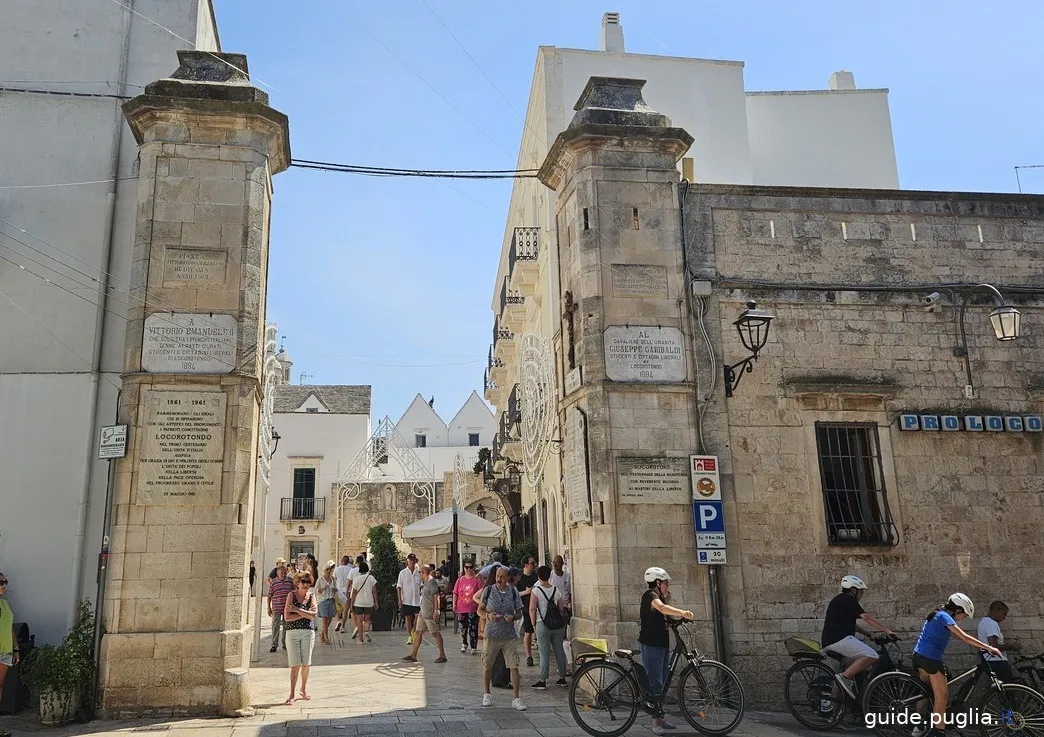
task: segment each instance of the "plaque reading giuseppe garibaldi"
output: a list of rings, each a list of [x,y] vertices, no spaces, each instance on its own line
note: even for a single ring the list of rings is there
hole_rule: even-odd
[[[143,401],[144,414],[141,434],[137,489],[137,503],[143,505],[219,505],[223,465],[226,395],[219,391],[182,391],[148,390]]]
[[[658,382],[667,383],[685,381],[686,373],[683,338],[680,329],[673,327],[639,326],[617,326],[608,326],[604,332],[605,367],[607,377],[614,381]]]

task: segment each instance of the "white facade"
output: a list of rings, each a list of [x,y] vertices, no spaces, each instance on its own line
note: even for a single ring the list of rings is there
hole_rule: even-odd
[[[370,386],[327,386],[283,385],[276,388],[276,410],[273,414],[273,425],[280,437],[272,462],[271,483],[266,504],[263,560],[257,562],[258,575],[262,582],[277,558],[291,559],[291,546],[295,550],[309,548],[321,564],[331,557],[334,522],[336,515],[331,502],[331,491],[339,476],[369,439],[371,433],[370,412]],[[295,501],[295,475],[304,484],[309,484],[307,469],[315,469],[311,479],[313,502]]]
[[[0,514],[0,569],[14,582],[8,595],[18,619],[28,621],[40,643],[57,641],[67,632],[78,598],[96,599],[98,557],[101,550],[108,464],[96,459],[99,427],[113,422],[123,361],[126,307],[135,300],[127,294],[135,224],[137,148],[119,106],[150,82],[170,75],[178,66],[176,51],[190,45],[114,3],[69,3],[56,0],[6,0],[0,30],[0,68],[6,81],[0,81],[0,220],[0,265],[0,418],[0,468],[5,469]],[[210,0],[134,0],[132,8],[203,49],[219,50],[217,29]],[[20,268],[18,264],[63,286],[54,286]],[[77,182],[100,182],[70,186],[30,187]]]
[[[858,90],[851,72],[839,71],[830,76],[826,90],[787,92],[748,92],[744,87],[743,62],[685,58],[627,53],[619,14],[607,13],[602,20],[602,50],[562,49],[545,45],[538,50],[518,159],[518,169],[539,168],[559,133],[565,130],[574,115],[574,106],[591,76],[645,79],[642,95],[647,104],[695,137],[685,157],[691,163],[693,183],[898,189],[899,185],[886,89]],[[519,380],[518,342],[524,333],[534,333],[561,344],[563,296],[559,290],[554,193],[532,177],[514,182],[491,305],[495,316],[513,337],[495,344],[487,374],[486,398],[496,406],[498,415],[507,409],[509,395]],[[551,452],[539,485],[522,480],[522,512],[535,509],[541,551],[565,552],[569,546],[561,488],[561,457]],[[516,272],[537,273],[535,283],[510,269],[509,254],[517,228],[534,228],[540,244],[536,263],[516,262]],[[505,438],[503,456],[518,463],[521,459],[517,439]],[[515,303],[506,305],[502,295],[510,292]],[[559,388],[564,379],[557,367]]]

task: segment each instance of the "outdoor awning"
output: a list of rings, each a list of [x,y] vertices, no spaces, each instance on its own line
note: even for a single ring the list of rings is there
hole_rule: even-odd
[[[414,546],[433,546],[453,543],[453,508],[448,508],[406,526],[402,531],[402,536],[407,543]],[[505,531],[502,527],[463,509],[457,508],[457,532],[459,542],[492,547],[501,544],[505,536]]]

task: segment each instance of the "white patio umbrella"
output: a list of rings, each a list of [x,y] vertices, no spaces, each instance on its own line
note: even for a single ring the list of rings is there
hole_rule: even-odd
[[[404,527],[401,535],[412,546],[432,546],[460,542],[491,547],[499,545],[504,539],[505,531],[502,527],[463,509],[458,509],[455,505]]]

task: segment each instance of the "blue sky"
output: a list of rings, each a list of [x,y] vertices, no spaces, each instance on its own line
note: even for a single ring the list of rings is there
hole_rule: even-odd
[[[603,11],[620,11],[628,51],[744,61],[747,90],[822,89],[835,69],[852,70],[859,88],[888,87],[901,186],[912,189],[1015,192],[1015,165],[1044,164],[1041,26],[1044,12],[1038,2],[864,2],[600,2],[581,0],[531,0],[525,3],[425,0],[481,67],[480,72],[422,0],[369,3],[341,0],[301,4],[272,0],[215,0],[224,51],[246,52],[254,79],[271,94],[271,104],[289,115],[294,157],[388,167],[513,169],[538,45],[597,49]],[[435,407],[447,421],[473,389],[480,389],[492,325],[491,299],[511,181],[449,181],[372,178],[292,169],[276,177],[268,308],[294,361],[294,380],[307,371],[307,383],[372,384],[374,418],[400,415],[417,392],[436,397]],[[1044,169],[1021,171],[1024,192],[1044,193]]]

